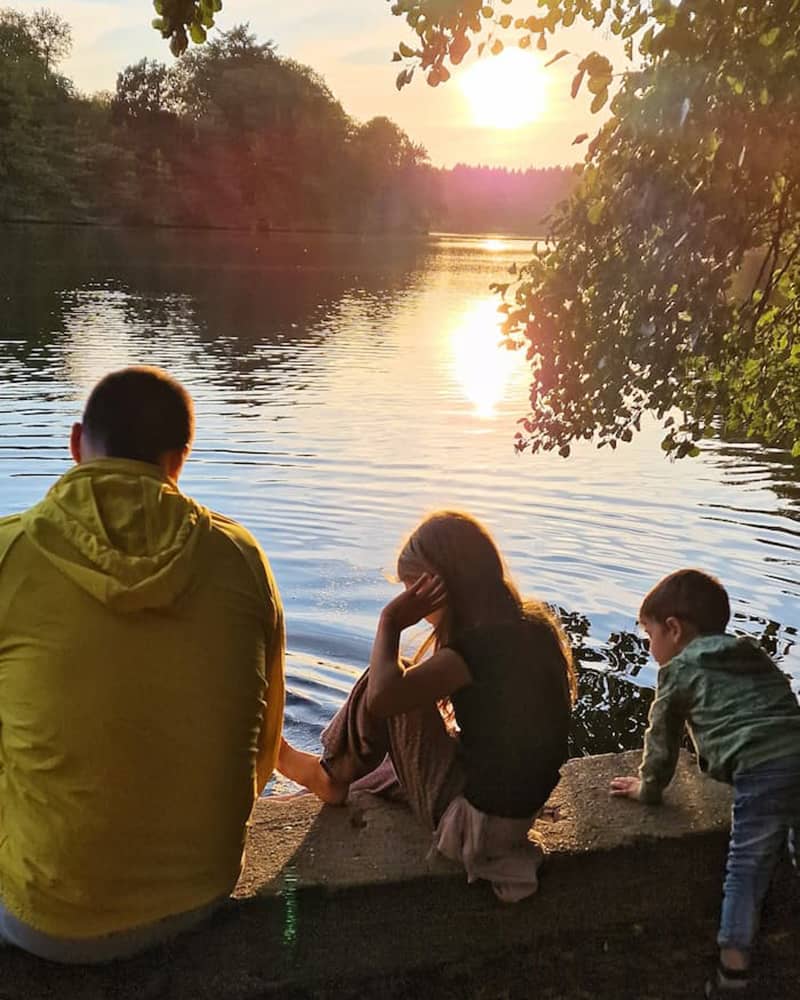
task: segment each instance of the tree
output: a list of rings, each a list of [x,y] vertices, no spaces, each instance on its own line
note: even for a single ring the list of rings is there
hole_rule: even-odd
[[[393,169],[404,169],[418,166],[427,161],[427,153],[423,147],[414,143],[402,129],[385,116],[377,116],[357,128],[353,141],[369,164],[380,170]]]
[[[175,90],[169,69],[163,63],[145,58],[133,65],[127,67],[118,74],[115,94],[112,100],[112,112],[118,120],[135,121],[151,120],[155,117],[173,116],[176,102]]]
[[[52,70],[69,55],[72,48],[72,35],[70,26],[66,21],[53,11],[46,8],[42,8],[34,12],[28,19],[28,28],[36,44],[44,62],[45,67],[48,71]]]
[[[149,225],[204,225],[230,228],[372,230],[424,228],[432,193],[418,180],[424,176],[426,153],[386,118],[363,125],[351,120],[321,77],[309,67],[278,55],[272,42],[260,42],[245,23],[221,33],[168,66],[147,58],[120,71],[114,94],[83,98],[56,68],[68,50],[70,27],[46,10],[28,16],[0,8],[0,219],[105,221]]]
[[[34,27],[33,19],[11,10],[0,10],[0,217],[22,217],[43,212],[48,217],[69,217],[75,195],[73,180],[76,167],[74,145],[71,140],[72,120],[72,91],[66,80],[52,72],[51,65],[57,49],[44,46],[42,33]]]
[[[111,202],[123,221],[284,229],[419,230],[425,227],[432,195],[419,181],[428,155],[391,121],[382,117],[362,125],[351,120],[324,81],[313,69],[277,54],[273,41],[260,42],[246,24],[239,24],[192,49],[168,67],[154,60],[142,60],[119,74],[113,103],[114,142],[121,151],[116,164],[111,162],[106,149],[98,145],[93,161],[107,182],[101,188],[114,196]]]
[[[375,231],[400,230],[426,230],[433,193],[428,183],[427,152],[422,146],[415,144],[401,128],[385,116],[377,116],[365,123],[352,125],[348,146],[348,155],[345,170],[338,182],[343,191],[350,195],[351,228]]]

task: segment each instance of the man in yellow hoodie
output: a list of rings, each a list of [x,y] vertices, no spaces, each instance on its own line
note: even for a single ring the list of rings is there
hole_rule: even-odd
[[[110,374],[95,387],[70,438],[75,466],[53,486],[42,501],[24,513],[0,520],[0,939],[55,961],[104,961],[139,951],[199,922],[232,891],[239,874],[248,816],[276,761],[283,711],[284,628],[281,601],[267,561],[253,537],[237,523],[215,514],[180,492],[176,482],[191,445],[194,424],[192,401],[182,386],[158,369],[136,367]]]

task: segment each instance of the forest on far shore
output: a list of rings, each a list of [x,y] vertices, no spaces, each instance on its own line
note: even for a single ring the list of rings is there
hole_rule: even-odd
[[[168,65],[147,58],[120,71],[115,92],[83,96],[57,69],[71,48],[70,28],[62,18],[47,9],[30,15],[0,9],[0,219],[69,222],[386,233],[450,232],[543,234],[546,216],[574,185],[573,170],[559,167],[522,171],[460,165],[448,170],[431,166],[425,149],[385,116],[362,123],[350,118],[316,71],[276,52],[273,42],[260,43],[244,24],[233,28]]]

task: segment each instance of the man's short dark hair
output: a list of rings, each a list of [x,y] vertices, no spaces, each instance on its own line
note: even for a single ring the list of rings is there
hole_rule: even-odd
[[[639,619],[653,621],[663,624],[670,616],[693,625],[702,634],[718,634],[724,632],[730,619],[730,605],[728,595],[721,583],[715,577],[695,569],[683,569],[666,576],[646,595],[639,612]]]
[[[157,465],[165,452],[184,450],[190,445],[194,431],[194,409],[190,395],[179,382],[160,369],[147,366],[133,366],[108,374],[94,387],[87,401],[83,417],[84,432],[95,446],[102,449],[107,457],[132,459]]]

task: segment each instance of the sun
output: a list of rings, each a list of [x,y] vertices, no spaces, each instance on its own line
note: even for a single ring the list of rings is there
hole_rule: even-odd
[[[544,111],[546,99],[546,79],[541,65],[537,57],[518,48],[507,48],[498,56],[486,56],[474,64],[460,76],[460,85],[470,105],[473,119],[477,125],[502,129],[516,128],[536,120]]]

